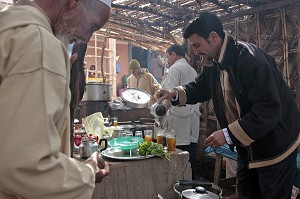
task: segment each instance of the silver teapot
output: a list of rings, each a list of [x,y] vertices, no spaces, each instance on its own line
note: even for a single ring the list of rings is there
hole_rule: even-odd
[[[106,149],[107,147],[107,139],[100,139],[99,144],[98,146],[98,144],[96,140],[94,139],[84,139],[79,146],[79,154],[81,158],[86,159],[90,157],[94,152],[98,151],[102,151]],[[99,145],[101,146],[102,146],[101,142],[104,142],[104,146],[101,150],[100,148],[99,150]]]
[[[167,111],[167,109],[165,105],[161,102],[157,103],[154,103],[150,108],[150,113],[156,118],[164,117],[166,115]]]

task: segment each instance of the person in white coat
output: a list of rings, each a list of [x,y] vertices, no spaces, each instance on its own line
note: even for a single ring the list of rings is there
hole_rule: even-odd
[[[168,111],[166,118],[167,128],[175,130],[176,136],[176,147],[182,150],[188,151],[190,155],[190,163],[191,163],[193,179],[195,178],[195,172],[196,150],[198,141],[199,133],[199,118],[200,114],[199,109],[199,103],[194,105],[178,106],[171,106]],[[185,51],[181,46],[177,45],[173,45],[168,48],[166,55],[167,59],[170,67],[168,72],[162,85],[163,89],[167,89],[169,90],[175,87],[184,85],[195,79],[197,75],[197,73],[187,62],[185,58]]]

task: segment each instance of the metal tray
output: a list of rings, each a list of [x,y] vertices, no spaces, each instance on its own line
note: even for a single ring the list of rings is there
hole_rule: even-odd
[[[101,152],[101,155],[104,157],[113,159],[122,160],[138,160],[147,159],[153,157],[154,157],[154,155],[142,156],[139,155],[136,150],[131,150],[131,154],[130,151],[123,152],[122,150],[113,148],[109,148],[104,151]]]

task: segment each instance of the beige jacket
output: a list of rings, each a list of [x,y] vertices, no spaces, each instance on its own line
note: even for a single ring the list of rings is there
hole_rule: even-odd
[[[142,71],[139,77],[137,79],[134,75],[130,75],[127,80],[127,87],[130,88],[138,88],[143,90],[152,96],[161,89],[161,86],[154,77],[151,73],[149,73],[147,69],[141,69]]]
[[[43,12],[35,4],[28,1],[20,1],[26,5],[15,6],[8,10],[0,12],[0,81],[0,124],[1,147],[0,154],[1,159],[0,170],[0,199],[18,198],[39,199],[50,199],[91,198],[95,184],[95,173],[91,168],[74,159],[70,158],[70,119],[69,110],[70,94],[69,89],[70,69],[67,52],[63,45],[53,34],[49,20]]]

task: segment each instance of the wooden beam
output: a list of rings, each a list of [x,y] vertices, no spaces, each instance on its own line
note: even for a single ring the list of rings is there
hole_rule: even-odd
[[[174,16],[170,16],[170,15],[163,14],[160,12],[156,10],[150,9],[152,8],[146,7],[142,8],[135,6],[120,5],[112,3],[112,8],[126,10],[136,11],[149,13],[157,16],[163,17],[170,20],[182,20],[182,16],[178,15]]]
[[[169,3],[165,1],[159,0],[146,0],[148,1],[142,0],[138,0],[141,2],[149,3],[158,5],[163,6],[169,8],[171,8],[173,10],[185,12],[187,15],[191,15],[191,13],[196,14],[198,14],[198,12],[194,10],[188,8],[190,7],[186,6],[181,6],[180,3],[172,4],[174,3]]]
[[[168,29],[167,27],[165,30],[165,31],[167,35],[171,40],[174,44],[180,45],[176,40],[169,30]]]
[[[207,1],[212,3],[223,9],[224,11],[228,13],[232,13],[232,10],[227,6],[221,3],[217,0],[207,0]]]
[[[160,22],[151,22],[148,20],[143,20],[133,17],[122,14],[115,11],[112,11],[110,15],[113,19],[126,19],[130,21],[134,21],[141,24],[146,24],[147,26],[164,27],[165,24]]]
[[[254,14],[262,12],[269,10],[276,9],[278,8],[287,6],[293,4],[299,3],[299,0],[281,0],[283,1],[279,1],[265,4],[264,5],[253,8],[246,10],[244,10],[236,12],[226,15],[220,17],[222,21],[226,21],[231,20],[235,18],[241,17],[242,16]]]
[[[154,36],[153,41],[157,41],[157,37],[163,39],[161,40],[166,40],[166,38],[161,37],[164,35],[164,31],[163,34],[155,34],[154,32],[150,32],[148,31],[148,36],[147,34],[143,35],[139,33],[133,33],[135,32],[137,28],[140,29],[139,27],[133,27],[126,25],[128,24],[123,24],[121,23],[116,21],[116,22],[111,21],[110,23],[112,23],[120,26],[123,31],[124,31],[124,26],[125,27],[129,29],[128,31],[127,29],[127,31],[131,32],[130,35],[128,34],[125,35],[124,33],[122,36],[120,32],[120,36],[133,37],[133,35],[138,35],[136,36],[140,39],[146,36],[149,38],[150,37],[149,35]],[[113,30],[118,28],[117,27],[107,27],[111,30],[109,31],[115,31]],[[116,32],[118,32],[117,30]],[[126,31],[126,28],[125,30]],[[146,41],[146,38],[145,39]]]
[[[176,25],[169,28],[169,31],[172,31],[177,29],[180,28],[184,27],[188,22],[186,21],[182,21],[184,22],[181,22]]]
[[[124,27],[128,28],[133,32],[138,31],[136,30],[142,31],[149,34],[150,35],[160,37],[164,35],[164,32],[162,31],[157,30],[153,28],[154,29],[149,30],[145,27],[137,26],[132,26],[128,24],[125,24],[121,22],[117,21],[111,21],[110,24],[116,24],[122,27]],[[148,28],[150,29],[149,26]]]

